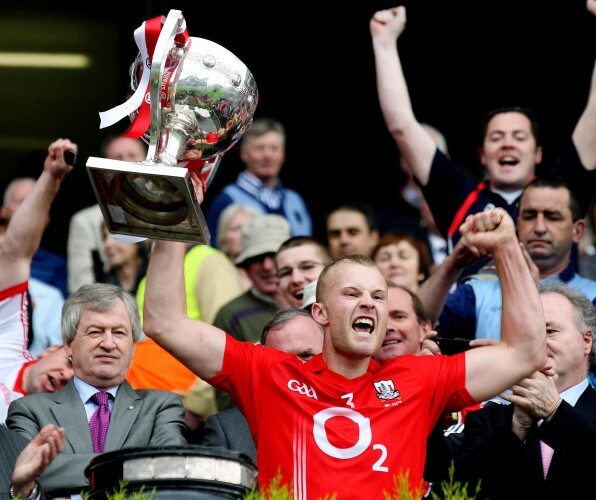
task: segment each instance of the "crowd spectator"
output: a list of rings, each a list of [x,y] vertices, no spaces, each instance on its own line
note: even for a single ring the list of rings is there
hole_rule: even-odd
[[[8,409],[7,426],[31,440],[47,423],[64,429],[68,438],[63,451],[39,478],[42,488],[52,497],[79,494],[89,486],[84,472],[91,459],[102,453],[130,447],[186,446],[184,436],[184,410],[179,396],[170,392],[157,390],[134,390],[125,380],[141,330],[138,308],[133,296],[114,285],[94,283],[82,286],[66,300],[62,313],[64,347],[74,367],[74,377],[63,390],[55,394],[45,393],[29,395],[13,401]],[[107,412],[104,420],[96,415]],[[96,437],[94,427],[102,431]]]
[[[417,293],[422,282],[427,279],[430,274],[431,262],[427,248],[424,242],[408,234],[397,231],[390,231],[382,235],[378,243],[373,250],[371,256],[387,280],[398,285],[403,285],[415,293]]]
[[[29,338],[29,327],[26,314],[28,282],[30,275],[32,257],[37,250],[47,223],[48,214],[64,178],[73,168],[64,161],[64,152],[68,150],[76,150],[77,146],[68,139],[59,139],[50,144],[42,172],[30,194],[26,196],[14,213],[0,242],[0,340],[0,422],[5,422],[8,404],[24,395],[47,391],[51,392],[60,391],[73,376],[72,367],[63,348],[57,345],[47,348],[37,360],[26,348]]]
[[[461,230],[467,244],[476,251],[493,254],[498,266],[505,268],[503,341],[498,345],[470,350],[459,356],[403,356],[380,365],[371,359],[383,340],[387,323],[386,280],[370,258],[360,255],[342,258],[325,268],[318,279],[317,299],[311,311],[314,318],[324,329],[323,352],[304,364],[292,355],[248,342],[240,342],[210,324],[189,320],[184,310],[183,246],[178,242],[156,241],[147,276],[147,292],[144,313],[145,333],[178,357],[200,377],[217,388],[228,391],[247,420],[253,436],[257,438],[257,459],[260,487],[267,487],[275,476],[281,475],[280,486],[293,485],[295,498],[313,498],[329,494],[352,495],[366,484],[370,498],[384,498],[383,491],[391,489],[400,471],[407,475],[408,484],[414,490],[420,488],[425,457],[424,451],[427,435],[445,408],[457,409],[488,399],[545,364],[546,358],[543,330],[544,320],[536,287],[516,238],[513,221],[502,209],[477,213],[465,222]],[[400,440],[390,439],[396,428],[401,429]],[[358,428],[357,434],[343,432],[348,425],[353,429]],[[202,186],[197,186],[197,198],[202,194]]]
[[[342,203],[334,207],[326,216],[326,235],[329,252],[334,260],[350,255],[359,254],[370,257],[374,246],[378,243],[379,237],[376,214],[368,204],[355,202],[356,203]]]
[[[110,233],[103,219],[101,223],[102,233],[104,238],[102,246],[106,261],[106,266],[101,260],[98,252],[93,251],[95,267],[95,281],[117,285],[134,296],[142,279],[145,275],[148,263],[150,249],[148,240],[137,242],[128,242],[122,241]]]
[[[554,280],[561,281],[584,292],[596,305],[596,282],[579,276],[575,271],[571,261],[572,245],[581,239],[585,225],[579,206],[572,193],[563,181],[541,178],[533,181],[526,187],[521,198],[517,226],[518,237],[528,255],[528,262],[534,270],[536,281]],[[501,280],[471,278],[451,292],[447,293],[467,263],[460,260],[458,253],[454,251],[421,287],[420,295],[434,324],[438,321],[441,335],[445,337],[484,338],[499,339],[501,322]]]
[[[221,213],[228,205],[235,203],[252,205],[263,214],[276,214],[284,217],[290,222],[290,236],[312,236],[312,221],[310,211],[302,196],[297,192],[284,186],[280,178],[280,174],[285,161],[286,143],[286,133],[282,123],[271,118],[260,118],[255,120],[242,136],[239,143],[240,160],[245,164],[235,182],[224,187],[212,200],[205,212],[206,221],[210,232],[212,245],[218,243],[218,220]]]
[[[236,264],[244,267],[253,283],[253,287],[222,306],[216,315],[213,325],[227,332],[235,338],[239,340],[255,343],[259,341],[261,332],[264,326],[278,309],[288,306],[280,291],[274,257],[283,242],[290,238],[290,228],[287,220],[279,215],[267,214],[253,217],[242,227],[242,243],[243,251],[236,259]]]
[[[234,203],[227,206],[220,214],[217,226],[217,247],[225,253],[233,263],[242,251],[241,228],[251,218],[261,212],[250,204],[236,204]],[[245,290],[251,289],[252,283],[245,269],[240,266],[236,266]]]
[[[38,254],[44,256],[53,254],[39,247],[33,256],[27,294],[28,304],[28,316],[29,332],[27,349],[33,356],[40,357],[43,351],[50,346],[61,343],[60,320],[60,310],[64,301],[64,295],[62,290],[55,285],[64,281],[58,277],[65,269],[65,265],[60,264],[52,271],[52,266],[47,265],[47,271],[43,271],[47,263],[43,258],[35,258]],[[0,211],[3,223],[7,226],[16,210],[27,196],[32,192],[35,186],[35,178],[15,178],[8,186],[4,193],[4,203]],[[46,228],[50,218],[48,213],[46,221]],[[42,272],[33,272],[41,268]],[[0,238],[3,238],[5,233],[1,233]],[[61,262],[57,257],[56,262]],[[37,277],[42,277],[45,281]]]
[[[307,285],[317,279],[323,268],[333,260],[326,246],[316,238],[299,236],[290,238],[281,244],[275,256],[275,262],[280,291],[290,307],[299,308],[303,307],[304,295],[304,290]]]
[[[63,299],[67,294],[67,284],[66,286],[67,275],[66,260],[64,256],[55,253],[43,247],[40,243],[33,257],[31,264],[31,275],[33,279],[52,288],[60,293]],[[32,177],[21,177],[12,180],[4,191],[3,204],[1,211],[1,215],[4,225],[8,223],[16,210],[27,196],[31,193],[36,183],[36,179]],[[46,228],[50,220],[50,214],[48,213],[45,218]]]
[[[459,226],[468,214],[494,207],[505,208],[515,219],[522,190],[536,174],[536,167],[541,163],[543,151],[538,131],[538,125],[531,111],[521,107],[508,107],[489,112],[485,115],[480,161],[486,170],[486,181],[478,182],[441,152],[414,115],[396,44],[406,25],[406,7],[400,6],[376,12],[372,17],[370,24],[375,60],[378,96],[385,122],[398,147],[407,167],[420,185],[441,233],[449,241],[452,248],[460,237]],[[568,179],[584,213],[593,195],[596,172],[596,65],[592,77],[592,83],[586,107],[578,121],[572,135],[572,139],[561,155],[557,165],[552,169]],[[474,273],[487,262],[480,260],[462,274],[466,276]],[[588,10],[596,12],[593,6],[594,0],[588,0]]]
[[[432,329],[432,324],[426,314],[422,303],[414,291],[403,285],[398,285],[388,280],[387,306],[388,310],[388,321],[385,336],[379,349],[373,358],[381,362],[406,354],[422,355],[425,341],[434,338],[437,334]],[[424,354],[433,354],[427,351]]]

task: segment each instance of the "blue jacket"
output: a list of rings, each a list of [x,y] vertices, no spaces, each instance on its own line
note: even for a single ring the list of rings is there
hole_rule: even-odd
[[[265,189],[257,178],[241,171],[235,183],[226,185],[214,198],[207,209],[205,215],[208,228],[211,236],[210,245],[217,248],[217,225],[220,214],[229,204],[247,204],[253,206],[263,213],[271,213],[284,216],[290,224],[291,230],[291,236],[312,236],[312,218],[304,200],[296,191],[283,187],[280,181],[274,189]],[[272,208],[276,203],[266,204],[263,200],[269,200],[275,199],[280,203],[276,208]]]
[[[493,338],[500,341],[502,300],[499,280],[485,280],[473,278],[456,287],[449,295],[439,318],[440,335],[445,337],[482,338]],[[571,263],[560,275],[547,278],[542,281],[559,280],[583,292],[596,305],[596,281],[587,279],[575,273]]]

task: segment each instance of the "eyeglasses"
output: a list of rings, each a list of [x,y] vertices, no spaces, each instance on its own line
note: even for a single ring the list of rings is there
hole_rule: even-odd
[[[319,266],[323,266],[326,264],[319,262],[305,261],[300,263],[295,267],[284,267],[279,270],[277,274],[278,279],[282,279],[289,278],[293,274],[294,270],[299,270],[302,274],[306,274],[310,272]]]

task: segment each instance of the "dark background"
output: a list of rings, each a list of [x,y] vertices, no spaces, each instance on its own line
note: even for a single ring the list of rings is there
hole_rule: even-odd
[[[242,60],[254,74],[259,90],[259,103],[254,117],[271,116],[285,123],[287,134],[287,160],[281,176],[286,185],[302,193],[313,212],[316,234],[321,236],[325,212],[340,201],[359,200],[371,203],[396,194],[399,182],[398,152],[383,122],[377,99],[369,20],[376,10],[396,5],[392,2],[352,2],[348,4],[245,2],[239,5],[221,2],[172,1],[118,2],[3,2],[0,6],[0,50],[32,50],[59,51],[62,42],[94,54],[94,67],[78,74],[45,70],[32,76],[16,69],[0,69],[2,116],[0,127],[0,181],[5,185],[12,177],[38,171],[47,145],[57,137],[69,137],[80,146],[77,171],[68,178],[52,211],[52,221],[43,240],[48,248],[64,254],[68,219],[77,209],[96,203],[84,164],[89,156],[99,156],[99,144],[106,134],[125,130],[127,120],[100,131],[98,113],[124,102],[129,68],[137,52],[132,33],[145,20],[175,9],[183,11],[191,36],[205,38],[224,46]],[[482,112],[511,103],[534,108],[542,125],[546,166],[556,158],[585,105],[596,49],[596,21],[586,10],[584,0],[469,2],[450,0],[439,2],[406,0],[408,24],[398,44],[417,119],[434,125],[445,133],[452,158],[480,178],[481,174],[475,154],[477,125]],[[224,157],[204,204],[223,186],[233,181],[242,167],[236,145]]]

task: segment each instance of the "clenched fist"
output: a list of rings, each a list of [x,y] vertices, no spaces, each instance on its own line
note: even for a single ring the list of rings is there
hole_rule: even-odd
[[[496,249],[511,242],[517,243],[517,237],[513,220],[506,211],[500,208],[496,208],[491,210],[476,213],[468,216],[460,228],[463,244],[473,253],[478,256],[483,257],[493,254]]]

